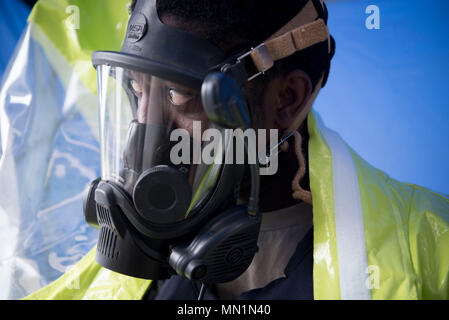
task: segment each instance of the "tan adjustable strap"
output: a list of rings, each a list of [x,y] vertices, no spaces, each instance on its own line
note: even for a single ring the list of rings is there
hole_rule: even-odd
[[[288,57],[298,51],[302,50],[318,43],[329,39],[329,30],[325,23],[322,19],[317,19],[318,14],[312,2],[313,1],[309,1],[296,16],[263,43],[251,51],[250,55],[258,71],[263,73],[272,67],[275,61]]]
[[[296,16],[292,18],[289,22],[276,32],[267,39],[266,41],[276,38],[305,24],[314,21],[318,18],[318,14],[312,2],[313,1],[309,1]]]
[[[265,49],[262,45],[253,50],[250,54],[257,69],[262,73],[272,67],[273,63],[278,60],[288,57],[298,51],[302,50],[320,42],[327,40],[329,35],[328,29],[322,18],[308,24],[306,24],[275,38],[271,39],[264,43]]]

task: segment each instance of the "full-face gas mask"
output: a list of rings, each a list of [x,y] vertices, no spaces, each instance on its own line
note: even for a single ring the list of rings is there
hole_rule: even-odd
[[[191,34],[165,25],[159,19],[156,8],[156,0],[138,1],[129,22],[126,36],[121,52],[95,52],[92,58],[98,77],[99,112],[102,176],[91,183],[84,196],[84,211],[87,222],[100,230],[97,248],[96,261],[104,267],[126,275],[154,280],[167,278],[175,274],[206,283],[226,282],[235,279],[247,269],[257,251],[257,241],[261,220],[258,208],[258,161],[248,166],[251,174],[251,192],[247,205],[236,206],[232,200],[234,190],[243,177],[246,166],[225,162],[226,155],[235,151],[228,129],[245,129],[250,127],[250,117],[242,89],[245,83],[272,67],[274,62],[308,46],[327,40],[329,36],[324,21],[318,17],[302,28],[309,33],[290,28],[289,36],[294,48],[285,48],[288,40],[268,42],[250,50],[229,57],[207,41]],[[203,139],[212,129],[216,134],[213,139]],[[205,153],[211,161],[204,161]]]

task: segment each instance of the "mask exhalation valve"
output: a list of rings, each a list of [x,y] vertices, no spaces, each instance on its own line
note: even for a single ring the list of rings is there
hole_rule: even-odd
[[[246,206],[240,206],[229,210],[219,215],[207,225],[202,230],[192,241],[185,245],[181,244],[173,246],[169,259],[169,263],[174,270],[180,275],[196,281],[200,281],[204,283],[221,283],[230,281],[236,278],[244,272],[249,266],[252,261],[255,254],[258,251],[257,242],[261,219],[260,215],[249,215],[248,210]]]

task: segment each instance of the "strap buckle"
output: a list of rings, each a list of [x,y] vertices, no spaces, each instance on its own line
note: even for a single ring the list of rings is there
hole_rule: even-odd
[[[261,44],[247,52],[237,58],[237,61],[240,62],[249,56],[251,56],[253,62],[256,67],[260,71],[248,77],[248,82],[255,78],[264,73],[274,65],[274,63],[267,48],[263,42]]]

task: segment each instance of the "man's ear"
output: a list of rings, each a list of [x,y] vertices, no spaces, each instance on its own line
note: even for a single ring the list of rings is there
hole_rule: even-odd
[[[303,70],[293,70],[286,75],[281,77],[278,88],[278,98],[279,103],[276,112],[276,121],[280,130],[284,130],[288,128],[294,120],[295,118],[305,106],[308,100],[310,99],[312,91],[312,84],[308,75]]]

